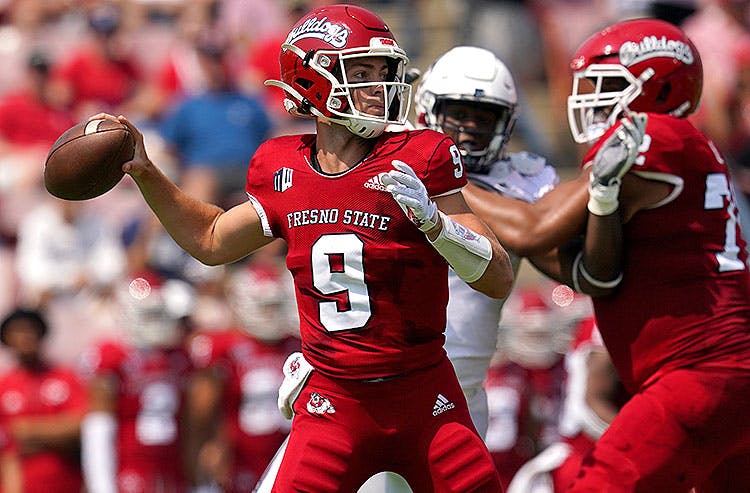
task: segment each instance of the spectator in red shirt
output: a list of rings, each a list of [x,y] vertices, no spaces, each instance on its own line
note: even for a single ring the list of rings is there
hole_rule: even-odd
[[[142,75],[138,62],[129,54],[121,23],[121,12],[112,5],[94,7],[88,14],[88,23],[91,36],[53,68],[54,90],[67,101],[77,120],[80,120],[103,109],[117,113],[129,112],[142,113],[146,109],[139,107],[138,98],[144,94],[139,92]]]
[[[0,101],[0,140],[2,147],[12,149],[16,147],[28,148],[29,146],[41,148],[46,153],[57,137],[75,123],[73,119],[63,106],[59,98],[50,88],[49,79],[50,61],[44,52],[34,52],[29,57],[27,63],[27,82],[19,90],[6,94]]]
[[[42,165],[50,147],[61,133],[73,125],[74,121],[50,85],[49,72],[50,64],[45,54],[35,51],[27,60],[23,83],[17,89],[0,96],[0,208],[3,212],[0,218],[0,238],[7,239],[11,245],[16,241],[17,229],[26,211],[34,204],[38,203],[43,190],[41,183],[42,175]]]
[[[0,325],[0,342],[9,349],[17,361],[17,365],[0,378],[0,426],[7,431],[10,449],[20,461],[22,491],[29,493],[47,493],[51,491],[58,493],[79,493],[82,486],[79,457],[80,424],[86,405],[84,388],[73,370],[57,366],[47,361],[42,354],[42,343],[48,331],[47,322],[39,312],[21,309],[16,309],[4,318]],[[9,455],[5,452],[2,456],[2,471],[6,470]]]

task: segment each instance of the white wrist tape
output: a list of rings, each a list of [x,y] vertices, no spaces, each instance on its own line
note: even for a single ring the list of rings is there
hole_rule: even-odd
[[[595,278],[586,270],[582,260],[583,255],[583,251],[580,251],[577,255],[573,263],[572,280],[574,290],[580,293],[585,292],[580,289],[579,273],[589,285],[603,289],[611,289],[619,285],[623,278],[623,273],[621,272],[615,279],[608,281],[602,281]]]
[[[485,237],[458,223],[440,211],[437,211],[442,221],[442,229],[437,238],[430,243],[448,262],[458,277],[469,283],[475,282],[483,275],[492,257],[492,249],[490,241]]]
[[[609,426],[609,424],[600,417],[588,406],[584,406],[579,417],[582,431],[591,438],[595,440],[599,439]]]
[[[117,425],[113,415],[105,412],[93,412],[84,417],[81,427],[82,455],[82,467],[86,484],[88,491],[100,493],[117,493],[116,476],[116,466],[115,437]]]
[[[435,205],[431,200],[430,203],[434,211],[430,218],[424,220],[418,227],[422,232],[426,233],[436,227],[439,222],[440,222],[440,218],[439,211]]]
[[[619,202],[620,182],[615,182],[609,185],[597,184],[591,184],[589,188],[589,199],[587,207],[590,212],[598,216],[604,216],[609,215],[616,211],[619,206]]]

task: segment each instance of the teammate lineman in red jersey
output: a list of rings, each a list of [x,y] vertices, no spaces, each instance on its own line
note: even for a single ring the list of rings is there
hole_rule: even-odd
[[[588,205],[589,215],[583,253],[564,271],[572,284],[594,295],[595,315],[604,341],[625,386],[633,395],[588,456],[569,492],[688,492],[694,487],[697,492],[750,491],[750,421],[746,420],[750,397],[750,280],[745,249],[725,163],[715,146],[685,118],[695,110],[701,95],[702,69],[698,51],[679,28],[654,18],[619,22],[591,36],[580,47],[571,64],[574,74],[573,92],[568,101],[571,129],[577,142],[594,144],[582,162],[593,163]],[[646,112],[621,121],[617,119],[631,111]],[[643,138],[636,152],[629,152],[633,142]],[[493,227],[501,241],[504,233]]]
[[[138,140],[135,159],[124,166],[168,231],[185,250],[208,265],[236,261],[280,236],[288,243],[287,265],[294,277],[301,325],[302,351],[314,370],[293,407],[295,419],[273,491],[352,492],[378,471],[389,470],[402,474],[415,492],[500,492],[500,484],[489,454],[473,426],[453,369],[443,350],[448,264],[476,289],[492,297],[506,297],[513,280],[508,256],[485,225],[471,212],[459,192],[466,182],[461,156],[450,138],[430,130],[396,133],[383,132],[387,124],[404,124],[410,101],[410,87],[402,81],[406,57],[382,19],[367,10],[346,4],[313,9],[294,26],[281,49],[281,81],[269,82],[285,89],[287,109],[295,115],[316,117],[317,134],[280,137],[262,144],[250,162],[246,185],[249,201],[226,211],[186,196],[155,167],[145,154],[140,132],[124,118]]]
[[[750,399],[750,284],[745,243],[741,235],[726,164],[714,145],[684,118],[698,104],[702,83],[701,61],[693,43],[676,27],[654,19],[616,24],[584,41],[572,63],[576,81],[591,78],[616,96],[620,107],[649,112],[642,145],[631,171],[623,177],[618,206],[619,178],[625,169],[594,166],[589,205],[590,218],[586,252],[572,274],[615,294],[594,299],[595,314],[605,343],[625,385],[635,394],[599,441],[570,492],[601,491],[604,484],[615,484],[624,491],[652,491],[689,492],[692,486],[701,492],[750,491],[750,423],[746,417]],[[574,91],[569,103],[570,113],[595,114],[603,109]],[[608,86],[613,81],[627,81],[618,88]],[[599,152],[600,145],[594,145],[587,158]],[[610,129],[598,142],[605,141],[615,129]],[[584,127],[578,138],[589,140]]]

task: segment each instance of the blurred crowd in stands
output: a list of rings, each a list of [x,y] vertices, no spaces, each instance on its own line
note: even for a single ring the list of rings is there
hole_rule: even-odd
[[[191,376],[183,379],[157,361],[154,365],[174,377],[180,395],[184,394],[193,428],[205,432],[186,448],[195,484],[222,484],[226,491],[248,491],[289,428],[274,408],[283,359],[299,345],[294,329],[294,301],[283,259],[284,245],[277,241],[243,261],[228,266],[208,267],[185,255],[164,231],[127,178],[104,196],[85,202],[59,201],[45,192],[41,176],[46,154],[60,133],[99,111],[125,115],[145,130],[146,145],[153,160],[193,195],[228,207],[244,200],[244,177],[248,161],[259,143],[272,136],[314,130],[313,123],[286,115],[281,90],[264,86],[263,80],[278,77],[278,52],[290,26],[305,11],[333,0],[4,0],[0,2],[0,256],[0,318],[29,319],[39,339],[31,363],[18,355],[29,349],[0,331],[3,348],[0,361],[0,391],[0,474],[6,482],[5,456],[20,458],[42,447],[75,448],[76,432],[63,441],[28,437],[52,416],[84,416],[83,391],[99,397],[99,406],[117,407],[117,399],[143,381],[129,382],[138,366],[128,354],[165,341],[149,341],[166,319],[178,320],[178,338],[167,342],[185,352]],[[680,24],[702,52],[705,85],[701,107],[694,119],[723,152],[733,172],[745,231],[750,230],[746,198],[750,197],[750,0],[687,0],[666,2],[598,0],[372,0],[357,2],[386,18],[411,58],[411,65],[423,71],[434,57],[455,45],[470,44],[490,49],[506,62],[516,79],[521,105],[519,125],[510,144],[548,156],[564,176],[582,153],[569,137],[565,101],[570,89],[568,58],[578,44],[596,28],[626,17],[652,15]],[[505,390],[492,391],[489,446],[512,472],[557,438],[566,375],[563,360],[579,323],[591,315],[586,301],[573,296],[564,303],[552,303],[553,285],[519,280],[519,299],[535,295],[548,314],[540,338],[546,341],[537,361],[513,360],[510,340],[504,336],[488,384]],[[25,365],[76,369],[82,388],[76,391],[70,375],[57,376],[73,399],[68,409],[47,407],[35,425],[12,419],[15,394],[7,395],[8,378]],[[135,323],[128,307],[158,292],[172,280],[184,283],[182,306],[167,315],[154,313],[139,337],[125,329]],[[247,433],[269,437],[259,459],[238,453],[228,460],[227,435]],[[532,333],[521,314],[529,307],[520,301],[508,307],[502,325],[509,334],[515,325]],[[219,430],[216,418],[221,407],[235,405],[234,425]],[[137,432],[163,432],[145,441],[172,440],[161,420]],[[263,300],[275,308],[267,314],[249,299]],[[522,424],[513,405],[528,407]],[[227,469],[239,457],[257,461]],[[96,383],[103,374],[117,383]],[[60,429],[48,432],[60,439]]]

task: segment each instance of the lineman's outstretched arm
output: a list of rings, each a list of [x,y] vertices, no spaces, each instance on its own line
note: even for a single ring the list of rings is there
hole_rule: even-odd
[[[569,270],[564,268],[563,272],[570,272],[571,280],[570,285],[577,291],[594,296],[605,296],[614,292],[621,281],[624,255],[623,230],[623,214],[620,207],[620,194],[623,178],[633,165],[644,137],[647,120],[646,114],[637,113],[621,119],[617,128],[600,147],[592,161],[587,208],[589,212],[582,248],[575,256]]]
[[[509,198],[470,184],[462,191],[467,203],[487,224],[494,233],[502,245],[518,255],[526,257],[543,254],[564,243],[582,232],[586,221],[586,204],[589,198],[588,189],[589,181],[588,170],[584,170],[577,178],[560,184],[535,203],[529,203]]]
[[[136,144],[134,158],[123,165],[123,170],[133,178],[147,203],[157,216],[167,231],[184,250],[203,263],[213,265],[228,263],[244,257],[274,239],[264,236],[260,220],[249,200],[226,211],[217,206],[200,201],[184,193],[149,160],[144,147],[142,134],[135,125],[122,116],[116,117],[104,113],[92,116],[91,120],[105,118],[125,124],[134,136]]]

